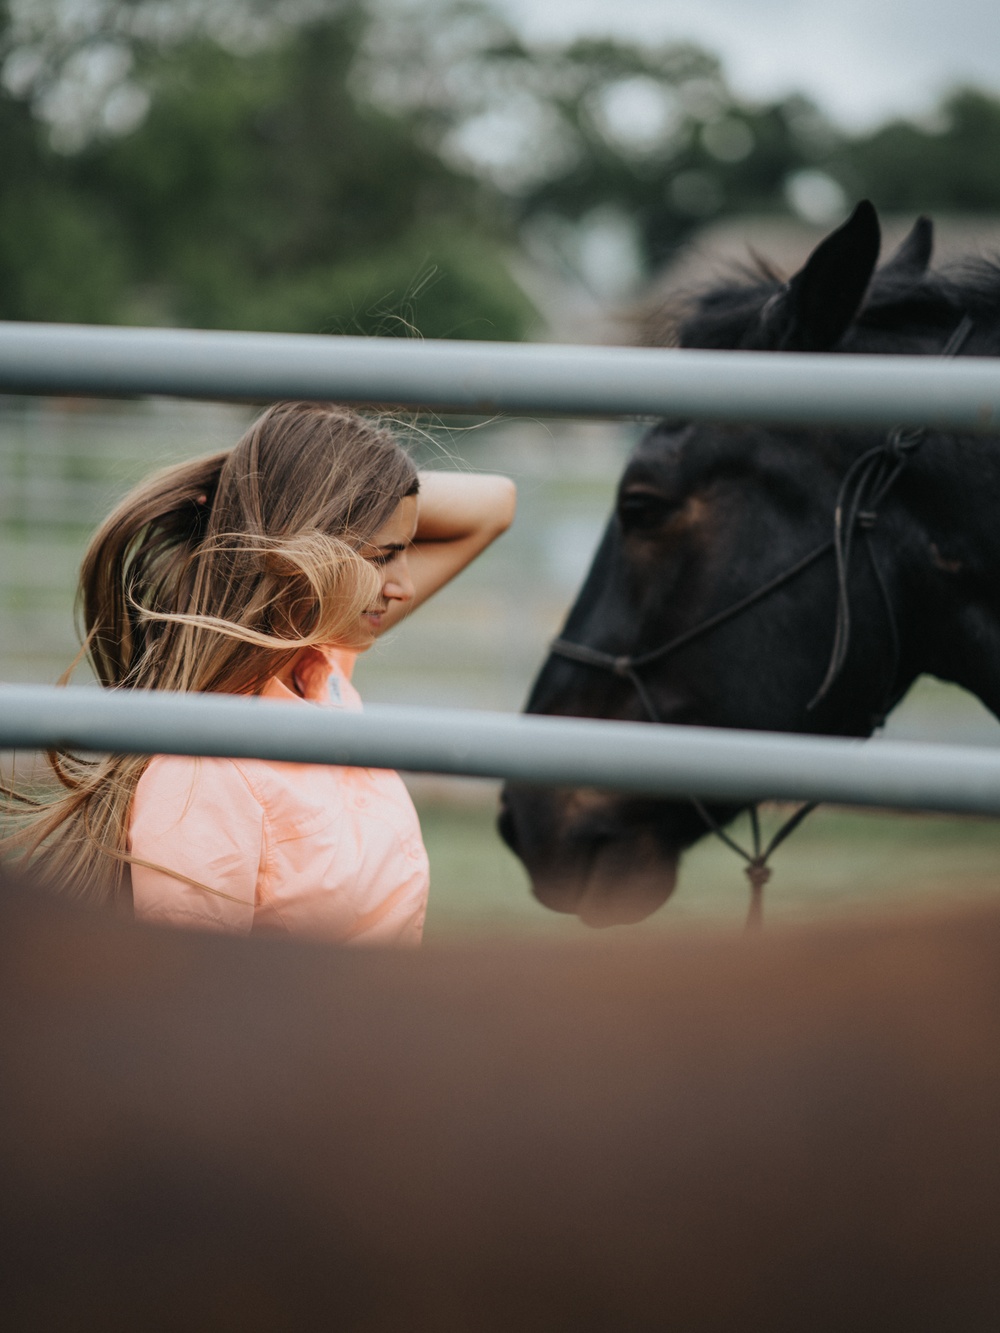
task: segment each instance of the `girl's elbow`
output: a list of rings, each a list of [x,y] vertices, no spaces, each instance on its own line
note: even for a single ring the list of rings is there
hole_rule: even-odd
[[[497,536],[509,529],[515,517],[517,501],[517,489],[513,480],[506,477],[497,477],[497,500],[495,510],[496,532]]]

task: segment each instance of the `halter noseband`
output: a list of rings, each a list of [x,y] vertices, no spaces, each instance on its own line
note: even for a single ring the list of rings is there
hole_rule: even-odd
[[[650,721],[663,722],[639,671],[651,663],[659,661],[738,616],[809,569],[832,550],[836,558],[837,604],[833,645],[827,670],[818,691],[806,707],[811,711],[828,695],[845,665],[850,639],[851,622],[848,580],[855,531],[861,532],[888,622],[891,648],[890,692],[875,724],[880,725],[894,702],[891,691],[899,663],[900,639],[890,596],[876,558],[871,534],[881,505],[927,434],[927,427],[895,428],[890,431],[885,441],[860,455],[849,467],[839,488],[833,516],[834,535],[775,577],[741,599],[656,648],[640,654],[615,655],[558,637],[551,643],[549,653],[629,679]],[[745,871],[752,887],[747,927],[761,925],[763,888],[772,874],[767,862],[774,851],[818,805],[818,801],[801,804],[762,849],[757,803],[749,805],[754,851],[748,852],[718,824],[701,800],[695,797],[689,798],[710,831],[746,862]],[[957,355],[972,331],[974,321],[966,314],[943,346],[940,356],[947,358]]]

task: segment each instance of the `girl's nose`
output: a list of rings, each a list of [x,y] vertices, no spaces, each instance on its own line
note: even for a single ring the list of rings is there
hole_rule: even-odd
[[[386,599],[407,602],[413,599],[415,591],[408,567],[404,564],[400,567],[400,562],[396,561],[394,568],[383,586],[383,595]]]

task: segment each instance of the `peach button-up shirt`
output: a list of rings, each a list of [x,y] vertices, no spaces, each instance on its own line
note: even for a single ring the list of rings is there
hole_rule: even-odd
[[[417,944],[421,939],[429,885],[428,863],[416,812],[398,773],[350,767],[162,755],[153,757],[138,783],[130,819],[129,852],[142,863],[131,866],[134,913],[137,920],[244,934],[263,932],[313,937],[342,943]],[[355,654],[331,649],[314,652],[297,674],[304,700],[272,678],[262,696],[296,707],[330,706],[359,709],[361,700],[349,680]]]

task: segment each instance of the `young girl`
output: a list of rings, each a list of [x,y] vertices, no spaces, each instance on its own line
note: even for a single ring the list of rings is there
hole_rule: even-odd
[[[328,405],[283,402],[264,413],[232,450],[164,470],[128,495],[94,536],[82,566],[80,590],[87,653],[103,686],[255,695],[286,707],[360,707],[350,679],[355,656],[462,570],[511,523],[515,498],[512,482],[498,476],[418,472],[389,432],[351,411]],[[69,756],[50,757],[68,794],[35,810],[12,840],[50,880],[93,902],[125,905],[140,920],[236,932],[264,931],[360,942],[418,942],[422,931],[428,884],[427,862],[415,810],[398,775],[392,772],[251,760],[113,757],[92,762]]]

